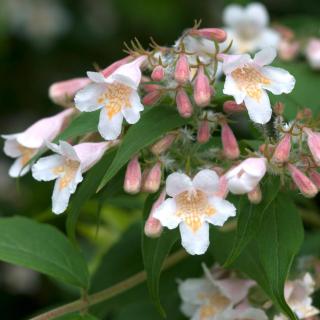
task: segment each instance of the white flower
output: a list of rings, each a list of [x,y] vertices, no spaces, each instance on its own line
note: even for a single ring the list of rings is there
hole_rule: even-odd
[[[313,69],[318,70],[320,69],[320,39],[316,38],[311,38],[313,39],[310,39],[307,45],[306,52],[305,50],[306,57],[310,65]]]
[[[224,199],[213,196],[213,193],[218,190],[219,182],[219,178],[214,171],[205,169],[199,172],[192,180],[185,174],[176,172],[169,175],[166,181],[166,193],[171,197],[164,201],[162,205],[158,207],[153,216],[160,221],[162,225],[170,229],[174,229],[179,225],[180,232],[182,240],[182,246],[192,255],[205,253],[209,245],[209,223],[218,226],[222,226],[229,217],[235,216],[236,210],[232,204]]]
[[[68,109],[64,111],[57,114],[57,115],[39,120],[23,132],[9,135],[1,135],[6,140],[4,144],[4,153],[8,156],[16,159],[9,171],[9,175],[14,178],[25,175],[30,169],[29,162],[40,150],[44,148],[47,142],[51,142],[63,129],[67,121],[74,111],[73,109]]]
[[[225,8],[223,14],[223,20],[225,25],[227,26],[226,31],[228,35],[228,41],[234,41],[231,49],[233,53],[256,52],[254,51],[268,47],[278,47],[280,42],[280,35],[274,30],[268,28],[269,18],[266,7],[259,3],[252,3],[244,8],[238,5],[231,4]]]
[[[313,316],[319,314],[320,311],[312,305],[312,298],[310,297],[313,293],[315,288],[314,289],[315,284],[314,281],[309,273],[306,273],[302,279],[298,279],[293,281],[287,281],[285,285],[285,298],[287,302],[290,307],[297,315],[299,319],[305,319]],[[274,318],[274,320],[278,320],[287,319],[284,315],[279,315]]]
[[[223,62],[223,70],[226,76],[223,92],[224,94],[233,96],[237,104],[244,102],[249,114],[250,119],[255,122],[261,124],[265,124],[271,119],[272,111],[269,98],[266,92],[266,89],[275,95],[279,95],[283,93],[289,93],[293,90],[295,83],[295,79],[290,73],[283,69],[269,66],[265,66],[272,62],[276,56],[276,50],[272,48],[265,48],[256,54],[253,60],[248,54],[238,55],[221,55]]]
[[[226,177],[228,181],[228,187],[230,191],[235,194],[242,194],[247,193],[253,190],[258,185],[260,181],[264,176],[266,172],[266,158],[248,158],[242,162],[237,166],[226,173]]]
[[[87,143],[83,143],[73,146],[64,141],[60,141],[60,145],[50,144],[47,146],[57,154],[41,158],[32,166],[32,174],[35,179],[39,181],[47,181],[56,180],[52,197],[52,211],[57,214],[59,214],[65,211],[68,205],[70,197],[76,190],[77,186],[83,179],[82,174],[88,170],[97,162],[98,162],[108,148],[115,144],[116,142]]]
[[[268,320],[267,316],[266,316],[265,312],[259,309],[248,307],[248,308],[244,310],[232,309],[225,310],[225,311],[215,317],[214,316],[214,320],[264,320]]]
[[[137,91],[141,78],[141,72],[140,67],[147,57],[142,56],[129,63],[123,65],[116,69],[109,77],[105,78],[102,73],[92,72],[87,73],[88,77],[94,82],[88,85],[77,93],[75,97],[75,105],[80,111],[89,112],[101,109],[98,129],[102,137],[107,140],[114,140],[118,138],[122,129],[123,117],[130,124],[136,123],[140,118],[140,112],[144,109]]]

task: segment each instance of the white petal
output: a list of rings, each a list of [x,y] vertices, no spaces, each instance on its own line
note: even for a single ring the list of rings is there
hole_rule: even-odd
[[[268,85],[264,85],[264,88],[272,92],[273,94],[278,95],[284,93],[290,93],[293,89],[295,85],[295,78],[287,71],[281,68],[272,67],[268,66],[268,67],[263,67],[262,72],[271,82],[272,83]]]
[[[241,177],[234,177],[230,179],[228,179],[228,190],[234,194],[243,194],[247,193],[251,191],[256,187],[259,182],[259,179],[251,176],[246,173],[242,173]]]
[[[263,30],[261,30],[257,43],[257,47],[262,49],[263,48],[271,47],[275,48],[279,48],[280,40],[281,42],[281,37],[279,33],[274,30],[266,28]]]
[[[94,72],[88,71],[87,74],[88,78],[94,82],[99,83],[105,83],[105,78],[102,73],[98,72]]]
[[[246,319],[263,320],[268,320],[268,318],[264,311],[259,309],[253,308],[247,308],[249,309],[245,310],[241,313],[241,318],[239,319]],[[238,315],[238,312],[237,313]]]
[[[181,243],[188,253],[192,255],[200,255],[205,253],[210,243],[209,240],[209,227],[208,223],[204,222],[200,228],[195,232],[186,224],[183,221],[179,226],[181,237]]]
[[[33,178],[39,181],[50,181],[56,179],[59,175],[54,169],[64,164],[64,161],[62,156],[58,155],[52,155],[50,156],[44,157],[39,159],[32,167],[32,174]]]
[[[13,178],[21,177],[28,173],[30,169],[30,165],[23,166],[22,164],[22,160],[23,159],[19,158],[18,159],[14,161],[13,165],[10,167],[9,172],[9,176]]]
[[[122,128],[123,116],[121,112],[119,112],[116,114],[112,116],[112,119],[108,116],[106,108],[103,108],[100,113],[100,117],[98,127],[99,132],[104,139],[107,140],[114,140],[118,138],[121,133]]]
[[[263,49],[257,53],[256,54],[253,60],[254,62],[260,66],[264,66],[270,64],[275,59],[277,54],[276,49],[271,47],[268,47]]]
[[[169,196],[174,197],[178,195],[183,192],[193,190],[193,185],[191,180],[190,177],[185,174],[176,172],[169,175],[166,180],[166,192]]]
[[[103,107],[103,104],[99,103],[98,100],[102,94],[106,91],[106,84],[101,84],[93,83],[88,85],[79,91],[78,91],[74,99],[76,108],[81,111],[84,112],[89,112],[97,110]]]
[[[242,7],[239,5],[231,4],[233,5],[229,5],[224,9],[223,14],[223,21],[225,25],[232,27],[234,27],[243,16],[244,15],[244,11]]]
[[[168,229],[172,229],[176,228],[181,221],[181,217],[180,219],[176,214],[176,204],[174,200],[175,199],[169,198],[164,201],[154,212],[153,216],[160,221],[161,225],[168,228]]]
[[[211,197],[208,199],[210,204],[216,211],[212,216],[206,217],[206,220],[214,225],[219,226],[223,226],[227,219],[236,215],[236,209],[234,205],[228,201],[220,198],[215,197]]]
[[[223,66],[222,64],[223,72],[227,75],[231,73],[231,72],[240,67],[248,63],[250,63],[253,61],[252,60],[249,54],[231,55],[226,54],[224,55],[223,56]]]
[[[64,141],[60,141],[60,154],[66,158],[68,158],[68,159],[80,162],[80,160],[73,146],[68,143],[69,142]]]
[[[130,97],[130,101],[134,109],[139,110],[137,111],[142,111],[144,110],[144,106],[142,105],[140,97],[138,93],[136,92],[138,91],[133,90]]]
[[[264,5],[263,5],[259,3],[252,3],[247,6],[245,10],[246,18],[255,25],[259,27],[264,27],[268,24],[269,18],[268,13]]]
[[[140,117],[140,110],[141,112],[144,108],[142,104],[141,103],[140,98],[137,92],[135,91],[134,90],[131,94],[130,99],[131,106],[130,107],[126,106],[125,105],[123,109],[122,107],[122,113],[124,117],[129,124],[134,124],[139,121]]]
[[[254,177],[256,177],[260,179],[265,175],[266,170],[266,166],[267,162],[266,158],[260,157],[262,158],[258,158],[252,157],[250,158],[248,158],[241,163],[241,165],[244,171],[250,175]]]
[[[199,306],[196,305],[191,303],[183,302],[182,303],[180,306],[180,311],[186,316],[191,318],[196,312],[199,307]]]
[[[19,149],[19,144],[16,139],[17,138],[8,139],[4,137],[8,137],[6,136],[1,136],[3,137],[6,139],[4,143],[4,153],[8,156],[14,158],[21,156],[21,152]],[[11,135],[15,137],[18,135]]]
[[[227,75],[225,81],[224,86],[223,93],[227,95],[233,96],[237,104],[238,104],[242,103],[246,95],[247,94],[243,91],[239,90],[239,89],[236,83],[231,75]]]
[[[195,189],[200,190],[206,193],[207,194],[211,194],[217,191],[218,190],[219,182],[219,178],[216,172],[212,170],[206,169],[197,173],[192,182]]]
[[[270,121],[272,115],[272,111],[269,98],[265,90],[261,89],[261,97],[258,101],[248,96],[244,99],[245,105],[248,111],[250,119],[254,122],[260,124],[264,124]]]

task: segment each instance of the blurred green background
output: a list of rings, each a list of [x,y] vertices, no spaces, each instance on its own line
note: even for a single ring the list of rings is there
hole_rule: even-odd
[[[149,39],[151,35],[159,43],[170,45],[175,41],[183,29],[192,26],[194,19],[202,19],[204,26],[222,26],[221,15],[224,6],[232,2],[244,4],[250,1],[196,0],[76,0],[0,0],[0,105],[0,133],[13,133],[21,131],[38,119],[59,112],[59,107],[51,104],[47,94],[49,85],[55,81],[84,76],[87,70],[91,70],[97,65],[104,67],[123,56],[123,42],[138,37],[145,46]],[[48,279],[26,270],[0,264],[0,311],[1,319],[23,319],[37,310],[62,301],[73,296],[73,292]],[[0,154],[0,216],[10,216],[16,214],[34,217],[40,221],[51,221],[63,230],[64,216],[57,217],[49,212],[48,207],[52,185],[35,183],[28,176],[18,183],[9,179],[7,173],[11,160]],[[96,202],[92,201],[83,209],[90,214],[77,230],[83,237],[89,253],[93,246],[98,255],[106,251],[132,221],[138,217],[142,202],[125,197],[118,200],[121,205],[115,199],[103,208],[101,215],[104,225],[96,236]],[[270,0],[261,2],[266,5],[273,22],[279,22],[295,29],[298,34],[306,36],[320,36],[320,2],[316,0]],[[93,269],[96,261],[92,261]]]

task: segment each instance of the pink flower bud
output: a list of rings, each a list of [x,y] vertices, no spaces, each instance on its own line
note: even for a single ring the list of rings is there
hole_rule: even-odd
[[[197,141],[200,143],[207,143],[210,138],[210,131],[209,124],[208,120],[202,120],[198,128]]]
[[[145,235],[152,238],[155,238],[160,236],[162,232],[163,228],[159,220],[155,218],[154,217],[153,215],[156,209],[164,202],[166,194],[165,190],[163,190],[160,195],[159,197],[154,203],[148,218],[146,221],[144,229]]]
[[[142,190],[145,192],[152,193],[156,192],[159,189],[161,181],[161,176],[162,172],[161,171],[161,164],[162,163],[158,162],[149,170],[148,169],[144,172],[143,177]]]
[[[320,39],[316,38],[312,38],[308,43],[306,50],[306,57],[310,65],[313,69],[318,70],[320,69]]]
[[[224,155],[229,159],[236,159],[239,157],[240,153],[237,141],[229,125],[225,122],[222,125],[221,133],[221,137],[223,148]]]
[[[142,86],[145,92],[146,91],[148,93],[155,91],[160,91],[160,90],[162,87],[160,85],[156,84],[151,84],[147,83],[149,84],[143,84]]]
[[[138,158],[138,156],[134,156],[128,164],[126,171],[124,182],[124,189],[127,193],[134,194],[138,193],[140,191],[141,185],[141,169],[140,164]]]
[[[68,80],[57,82],[52,84],[49,88],[49,98],[56,104],[65,107],[72,107],[73,105],[73,100],[75,95],[77,91],[81,89],[90,83],[90,79],[86,78],[76,78]]]
[[[186,92],[183,88],[179,88],[176,95],[176,102],[178,111],[181,116],[185,118],[189,118],[192,115],[193,111],[192,105],[190,100]]]
[[[198,69],[197,75],[195,79],[194,86],[194,100],[196,104],[200,107],[204,107],[208,105],[210,103],[212,92],[212,90],[210,86],[209,80],[204,71],[204,67],[200,66]]]
[[[275,148],[272,158],[272,160],[276,163],[283,163],[288,161],[289,159],[291,148],[291,135],[288,133],[284,135],[284,136],[280,141]]]
[[[308,146],[315,162],[318,165],[316,166],[320,166],[320,133],[316,132],[314,132],[310,129],[308,128],[304,128],[304,132],[307,134],[308,140],[307,139]]]
[[[260,203],[262,199],[262,195],[261,190],[259,184],[252,190],[253,191],[248,192],[247,196],[248,196],[249,201],[254,204],[258,204]]]
[[[309,175],[311,180],[312,180],[312,182],[316,185],[319,190],[320,188],[320,173],[315,170],[312,170]]]
[[[165,72],[163,66],[159,65],[155,67],[152,72],[151,76],[152,80],[157,81],[162,81],[165,75]]]
[[[161,97],[162,94],[161,91],[155,90],[157,91],[152,91],[148,93],[143,97],[142,101],[143,105],[148,106],[149,106],[153,105],[157,103]]]
[[[315,184],[300,170],[295,166],[291,164],[288,164],[288,168],[292,178],[298,188],[303,195],[308,198],[312,198],[313,197],[317,194],[318,190]]]
[[[280,42],[278,50],[279,54],[279,56],[282,60],[289,61],[293,60],[298,55],[300,47],[300,45],[298,41],[294,41],[290,40],[282,39]]]
[[[223,42],[225,41],[227,37],[227,33],[222,29],[216,28],[204,28],[202,29],[193,29],[190,31],[190,35],[194,35],[198,36],[219,42]]]
[[[154,144],[151,148],[151,152],[155,155],[159,155],[168,150],[176,138],[176,134],[168,134]]]
[[[219,179],[218,189],[213,195],[217,197],[225,199],[227,196],[229,192],[228,185],[228,181],[225,175],[221,175]]]
[[[186,83],[189,79],[190,75],[190,71],[187,56],[184,54],[180,54],[178,60],[176,64],[175,70],[174,77],[177,82],[182,84]]]
[[[108,77],[113,73],[121,66],[130,62],[133,58],[132,56],[128,56],[124,58],[117,61],[113,63],[109,66],[102,70],[101,72],[106,79]]]
[[[246,109],[244,105],[245,104],[238,104],[234,101],[233,100],[229,100],[224,102],[223,107],[224,112],[229,113],[236,113],[245,111]]]

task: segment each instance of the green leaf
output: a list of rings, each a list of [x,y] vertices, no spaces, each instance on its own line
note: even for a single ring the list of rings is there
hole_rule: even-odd
[[[41,224],[32,220],[21,217],[15,217],[11,218],[0,218],[0,260],[10,263],[19,265],[46,274],[66,283],[87,289],[89,281],[89,275],[86,263],[81,254],[76,250],[62,233],[50,225]]]
[[[97,131],[99,116],[99,111],[94,111],[96,112],[91,112],[87,113],[85,112],[78,115],[70,124],[55,140],[55,141],[64,140],[87,134],[88,133],[95,132]]]
[[[254,238],[259,230],[261,223],[265,213],[268,209],[271,204],[274,200],[278,193],[280,188],[280,183],[279,179],[273,179],[269,178],[263,182],[261,190],[263,197],[261,203],[257,205],[251,203],[248,199],[246,195],[239,197],[239,201],[237,207],[237,229],[235,237],[234,244],[230,253],[224,265],[225,267],[231,265],[246,247],[250,241]]]
[[[67,234],[71,241],[75,244],[76,242],[76,237],[75,233],[77,221],[78,221],[81,210],[84,204],[95,192],[99,184],[106,169],[111,163],[115,155],[115,150],[111,150],[105,154],[103,158],[92,168],[86,176],[84,181],[81,185],[71,202],[70,210],[67,215],[66,226]]]
[[[129,161],[131,157],[142,149],[153,143],[164,134],[169,131],[186,124],[188,120],[181,117],[173,107],[165,106],[157,106],[144,113],[138,123],[130,127],[124,138],[112,163],[102,180],[98,190],[101,190],[120,169]]]
[[[144,266],[145,270],[147,274],[147,282],[150,295],[153,302],[162,316],[165,317],[165,311],[161,305],[159,293],[159,287],[160,275],[161,271],[164,261],[170,252],[172,247],[179,237],[177,230],[172,231],[165,229],[159,238],[150,238],[145,235],[142,227],[142,251]],[[145,204],[144,213],[144,223],[148,217],[153,204],[157,197],[151,194],[147,199]]]
[[[294,258],[298,252],[303,241],[303,226],[299,213],[289,197],[283,193],[279,193],[276,199],[271,203],[263,216],[259,231],[246,248],[233,263],[232,267],[236,268],[245,273],[251,278],[255,280],[269,296],[276,305],[292,320],[298,320],[287,304],[284,297],[284,284],[286,280]],[[221,263],[225,262],[228,252],[232,247],[233,239],[233,234],[214,231],[214,237],[215,245],[212,246],[215,257]]]

